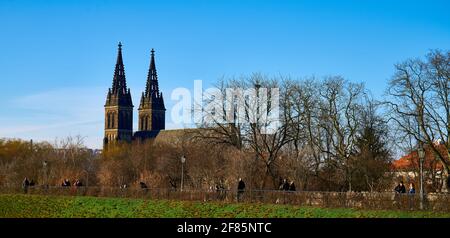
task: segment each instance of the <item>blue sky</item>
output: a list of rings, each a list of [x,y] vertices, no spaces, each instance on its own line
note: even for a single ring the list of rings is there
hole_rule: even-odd
[[[111,85],[118,40],[123,42],[123,54],[128,84],[132,91],[135,108],[144,87],[149,63],[150,49],[155,48],[160,87],[165,95],[167,107],[167,125],[171,128],[178,128],[183,126],[171,123],[170,113],[171,107],[175,102],[170,101],[170,92],[177,87],[193,88],[193,80],[201,79],[205,88],[219,78],[244,75],[257,72],[269,75],[289,75],[293,77],[333,75],[341,75],[351,81],[362,82],[377,96],[381,96],[393,71],[393,64],[412,57],[421,57],[431,49],[448,49],[450,41],[450,1],[389,1],[385,0],[349,1],[177,1],[22,1],[1,0],[0,5],[0,70],[1,91],[0,96],[0,137],[45,140],[51,141],[71,135],[82,135],[88,147],[101,148],[103,133],[103,106],[107,90]]]

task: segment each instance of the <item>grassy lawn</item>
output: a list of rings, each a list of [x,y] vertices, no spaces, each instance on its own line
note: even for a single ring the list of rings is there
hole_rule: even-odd
[[[265,204],[242,204],[210,202],[173,201],[161,200],[150,200],[115,198],[80,197],[49,196],[16,194],[14,195],[0,195],[0,217],[49,217],[53,218],[58,217],[98,217],[102,218],[117,217],[148,217],[152,218],[161,217],[165,218],[194,217],[214,217],[225,218],[229,217],[248,218],[327,218],[408,218],[431,217],[450,217],[450,213],[410,211],[375,211],[340,208],[323,208]]]

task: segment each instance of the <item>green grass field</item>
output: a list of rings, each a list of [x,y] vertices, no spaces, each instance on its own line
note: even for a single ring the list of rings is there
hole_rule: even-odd
[[[123,217],[177,218],[214,217],[225,218],[229,217],[246,218],[338,218],[409,218],[432,217],[450,217],[449,213],[411,211],[374,211],[340,208],[327,208],[305,207],[282,205],[260,204],[237,204],[210,202],[199,202],[131,199],[115,198],[81,197],[47,196],[33,195],[0,195],[0,217],[28,218],[45,217],[55,218],[62,217],[91,217],[100,218]]]

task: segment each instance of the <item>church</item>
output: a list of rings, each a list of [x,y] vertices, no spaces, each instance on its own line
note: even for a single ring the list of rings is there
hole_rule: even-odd
[[[105,105],[105,120],[104,141],[103,139],[104,148],[117,142],[130,142],[134,140],[143,140],[156,137],[160,131],[165,130],[165,109],[163,96],[159,89],[155,60],[155,51],[152,49],[149,69],[145,89],[142,93],[138,111],[138,131],[133,132],[133,105],[130,88],[127,88],[125,72],[122,54],[122,45],[119,41],[117,58],[113,78],[112,87],[108,89]]]

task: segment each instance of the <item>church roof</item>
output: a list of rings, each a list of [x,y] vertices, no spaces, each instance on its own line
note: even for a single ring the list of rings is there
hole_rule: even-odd
[[[142,131],[138,131],[134,133],[134,139],[146,140],[147,139],[153,139],[155,143],[162,143],[177,144],[181,143],[184,139],[190,138],[194,136],[193,132],[200,129],[194,129],[188,128],[190,129],[182,129],[164,130]]]

